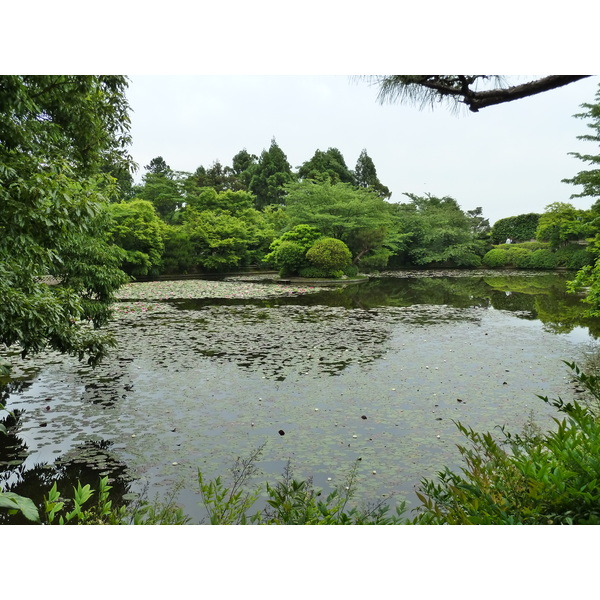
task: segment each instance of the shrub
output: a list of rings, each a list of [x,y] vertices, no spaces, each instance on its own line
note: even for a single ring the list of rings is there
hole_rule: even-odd
[[[556,250],[555,253],[559,265],[571,269],[580,269],[587,265],[593,264],[593,255],[580,245],[576,244],[569,244]]]
[[[271,263],[280,270],[280,276],[287,276],[297,274],[307,263],[305,256],[305,248],[297,242],[285,240],[281,242],[273,252],[269,255]]]
[[[326,270],[318,268],[319,267],[310,266],[309,267],[305,267],[299,270],[298,274],[302,277],[309,278],[323,278],[329,276]]]
[[[352,264],[345,267],[344,267],[343,271],[346,276],[351,277],[355,277],[358,275],[359,271],[358,267],[356,265]]]
[[[317,240],[307,252],[306,257],[311,264],[316,267],[324,270],[327,274],[326,276],[333,275],[352,263],[352,255],[347,245],[343,242],[335,238],[327,237]]]
[[[470,443],[470,447],[458,446],[466,464],[460,475],[447,469],[439,473],[437,481],[423,480],[418,495],[422,503],[416,523],[443,524],[600,524],[600,423],[597,412],[600,399],[600,379],[581,372],[576,365],[567,363],[572,370],[579,385],[586,389],[593,399],[587,406],[539,397],[567,416],[557,423],[557,429],[543,434],[529,422],[522,435],[512,435],[502,430],[502,439],[496,441],[490,433],[481,434],[459,424],[459,428]]]
[[[503,267],[507,266],[508,262],[508,255],[506,251],[498,248],[493,248],[484,255],[482,261],[484,265],[490,268],[496,268]]]
[[[534,251],[529,258],[529,268],[538,269],[552,269],[556,268],[558,261],[556,254],[547,249],[540,249]]]
[[[511,247],[506,250],[507,256],[507,264],[514,267],[519,268],[529,268],[529,261],[532,253],[528,250],[524,248],[518,247]]]

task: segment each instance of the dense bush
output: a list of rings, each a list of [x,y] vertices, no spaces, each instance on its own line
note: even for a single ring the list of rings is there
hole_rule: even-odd
[[[600,423],[597,412],[597,406],[593,407],[543,398],[566,416],[561,420],[556,419],[558,429],[543,434],[531,423],[521,435],[513,435],[504,431],[501,439],[497,440],[489,433],[481,434],[459,424],[459,428],[469,442],[469,446],[458,446],[466,464],[460,474],[446,469],[438,474],[437,481],[424,480],[418,495],[423,504],[418,510],[419,516],[414,522],[422,524],[600,524]],[[585,375],[574,365],[568,365],[574,370],[577,382],[588,390],[596,404],[599,399],[600,382],[596,377]]]
[[[538,249],[531,253],[528,258],[527,265],[529,268],[536,269],[555,269],[558,265],[558,257],[555,253],[547,249]]]
[[[323,269],[313,266],[310,266],[302,268],[297,272],[300,277],[311,278],[324,278],[329,276],[327,271]]]
[[[343,269],[344,274],[349,277],[355,277],[358,275],[359,271],[358,266],[352,264],[347,266]]]
[[[585,247],[577,244],[569,244],[556,250],[555,253],[559,264],[569,269],[580,269],[587,265],[593,264],[593,255],[587,251]]]
[[[483,263],[486,267],[493,268],[510,267],[524,269],[554,269],[558,267],[565,267],[571,269],[579,269],[586,265],[591,264],[591,254],[578,244],[569,244],[557,250],[551,250],[548,243],[531,242],[516,244],[499,244],[485,254],[483,258]]]
[[[506,251],[507,257],[507,264],[514,267],[519,268],[529,268],[529,260],[531,256],[531,252],[525,248],[511,246],[510,245]]]
[[[508,254],[505,250],[498,248],[493,248],[484,255],[482,261],[484,265],[490,268],[498,268],[507,266],[508,262]]]
[[[271,264],[278,268],[281,276],[288,276],[297,274],[303,267],[307,266],[307,261],[305,256],[306,252],[304,248],[300,243],[293,241],[286,240],[281,242],[273,252],[269,255]]]
[[[347,245],[340,240],[329,237],[324,237],[314,243],[306,253],[306,257],[311,265],[323,270],[327,273],[327,276],[337,273],[343,273],[343,268],[349,266],[352,262],[352,255]]]
[[[506,239],[510,238],[514,241],[521,242],[534,239],[536,238],[536,232],[540,216],[540,214],[534,213],[529,213],[498,220],[493,226],[491,230],[491,237],[492,243],[497,244],[503,243]]]

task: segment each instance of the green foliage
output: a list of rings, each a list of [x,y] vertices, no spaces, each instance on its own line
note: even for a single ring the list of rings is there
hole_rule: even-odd
[[[340,182],[345,183],[354,184],[354,174],[349,170],[341,153],[337,148],[330,148],[326,151],[317,150],[312,158],[302,164],[297,173],[299,179],[304,180],[308,179],[318,181],[323,181],[327,180],[334,184]]]
[[[600,196],[600,168],[597,167],[600,163],[600,154],[583,154],[572,151],[571,155],[596,168],[581,171],[571,179],[563,179],[563,182],[583,186],[582,192],[571,195],[571,198],[590,197],[597,200]],[[590,121],[586,125],[594,133],[578,136],[576,139],[598,143],[600,142],[600,86],[595,98],[597,103],[593,104],[587,103],[580,105],[586,111],[573,116],[580,119],[586,119]]]
[[[300,269],[310,267],[310,263],[306,258],[306,252],[322,235],[320,231],[314,227],[309,225],[301,224],[294,227],[280,236],[271,243],[270,248],[271,252],[263,258],[263,262],[280,270],[281,276],[289,276],[298,273]]]
[[[245,459],[238,458],[232,470],[232,482],[230,486],[226,486],[220,477],[207,482],[199,471],[198,477],[203,505],[207,511],[210,523],[214,525],[249,524],[278,525],[318,525],[385,524],[399,524],[404,522],[401,516],[406,508],[403,502],[396,509],[396,514],[388,516],[389,507],[380,502],[363,508],[349,507],[349,503],[354,493],[357,475],[357,463],[355,463],[344,484],[323,499],[320,492],[314,489],[310,480],[295,480],[289,460],[281,480],[274,485],[266,484],[267,506],[261,510],[252,509],[261,495],[261,485],[250,492],[246,489],[250,480],[257,472],[256,463],[262,452],[264,444]]]
[[[501,439],[496,439],[489,433],[481,434],[459,424],[459,429],[471,445],[458,447],[466,464],[461,475],[446,469],[438,474],[437,481],[423,480],[418,496],[422,502],[416,523],[473,524],[600,524],[600,423],[598,416],[600,383],[596,377],[584,374],[573,364],[567,363],[574,373],[575,380],[589,391],[595,403],[587,407],[579,404],[541,398],[554,406],[566,416],[561,420],[555,419],[556,429],[543,434],[530,423],[522,435],[513,435],[503,430]]]
[[[404,524],[402,514],[406,509],[404,502],[397,506],[394,515],[388,515],[390,508],[382,502],[366,507],[349,507],[356,485],[358,462],[355,462],[344,484],[332,492],[323,500],[319,491],[315,490],[310,480],[298,480],[294,478],[290,462],[288,461],[281,480],[272,486],[267,483],[266,487],[268,498],[267,503],[269,507],[256,520],[263,524],[276,525],[365,525]]]
[[[473,216],[462,211],[455,199],[448,197],[439,198],[429,195],[422,197],[411,194],[406,194],[412,202],[396,205],[396,210],[401,222],[401,232],[407,236],[406,249],[410,262],[418,266],[476,267],[481,265],[481,257],[485,251],[485,242],[479,239],[478,220],[474,220]]]
[[[300,270],[307,266],[306,251],[303,245],[297,242],[288,240],[283,240],[268,256],[268,262],[278,268],[279,272],[282,277],[298,274]]]
[[[330,275],[328,271],[314,266],[307,266],[309,267],[304,267],[297,270],[297,274],[301,277],[308,278],[319,278],[334,277],[334,275]],[[343,271],[340,271],[339,277],[343,276]]]
[[[125,251],[125,255],[121,267],[126,273],[135,276],[158,275],[159,269],[164,248],[163,231],[163,224],[156,213],[153,205],[148,201],[138,199],[127,202],[114,203],[108,206],[112,221],[110,228],[110,237],[113,242]]]
[[[182,185],[182,181],[175,178],[175,174],[167,167],[168,170],[157,172],[149,172],[144,175],[143,180],[143,185],[137,190],[137,195],[140,199],[148,201],[153,205],[161,219],[167,222],[171,222],[175,217],[175,213],[183,206],[184,200]]]
[[[530,257],[528,259],[526,264],[528,268],[537,269],[553,269],[558,266],[559,258],[557,254],[547,249],[538,249],[531,253]]]
[[[4,492],[0,490],[0,509],[4,509],[8,510],[9,514],[15,514],[19,512],[28,520],[32,522],[40,522],[39,512],[33,501],[31,499],[24,497],[12,492]],[[5,425],[0,422],[0,435],[6,435],[7,431]],[[0,411],[4,411],[5,409],[4,405],[0,404]]]
[[[32,522],[40,522],[39,511],[31,499],[19,495],[11,492],[0,492],[0,509],[7,509],[10,515],[19,512],[27,519]]]
[[[584,246],[576,244],[569,244],[556,249],[555,254],[558,265],[563,266],[569,269],[578,270],[584,267],[584,266],[593,264],[593,254]]]
[[[186,188],[189,192],[195,188],[200,189],[207,187],[211,188],[218,192],[230,190],[240,190],[245,188],[246,184],[239,177],[230,166],[224,166],[217,160],[207,169],[201,166],[186,180]]]
[[[197,211],[192,208],[186,208],[181,228],[168,231],[166,245],[166,259],[169,265],[179,264],[187,269],[213,271],[226,270],[256,262],[261,260],[274,236],[273,229],[260,212],[252,208],[243,208],[239,206],[235,216],[226,210],[209,210]],[[244,192],[225,192],[217,196],[226,196],[248,195]],[[211,190],[210,194],[216,193]]]
[[[256,523],[259,518],[258,514],[250,517],[247,513],[259,497],[259,490],[251,492],[245,490],[246,483],[257,473],[256,463],[264,449],[264,444],[252,452],[249,457],[244,458],[238,457],[231,470],[233,481],[231,487],[226,487],[219,476],[213,481],[205,481],[200,470],[198,472],[198,480],[202,502],[208,513],[210,524],[239,524]]]
[[[577,244],[567,244],[555,250],[548,248],[549,244],[540,242],[530,242],[517,244],[501,244],[493,248],[485,254],[482,260],[485,266],[491,268],[512,267],[512,268],[548,270],[564,267],[571,269],[578,269],[591,262],[591,254]]]
[[[582,239],[594,234],[597,229],[591,222],[594,217],[590,211],[585,211],[577,209],[569,203],[556,202],[547,206],[545,211],[540,217],[536,234],[536,238],[540,241],[549,242],[552,248],[556,248],[571,240]]]
[[[506,239],[511,239],[515,242],[522,242],[536,238],[536,233],[540,215],[536,213],[528,213],[498,220],[494,224],[491,229],[491,240],[493,244],[499,244],[504,243]]]
[[[295,179],[290,166],[285,155],[273,138],[269,150],[263,150],[257,163],[249,167],[248,171],[250,178],[248,188],[256,197],[256,208],[261,209],[268,205],[275,204],[285,204],[285,191],[284,186]]]
[[[508,266],[508,253],[504,249],[498,248],[493,248],[485,254],[482,259],[483,264],[487,267],[492,268],[499,268],[503,267]]]
[[[508,264],[517,268],[528,268],[530,264],[530,257],[532,256],[532,252],[524,248],[508,245],[506,249],[507,259],[507,264]]]
[[[197,188],[193,193],[189,193],[186,198],[187,207],[195,210],[199,212],[206,211],[226,211],[235,216],[241,215],[254,208],[254,196],[248,192],[244,191],[239,191],[225,190],[218,193],[213,187],[205,187],[201,188]]]
[[[99,480],[98,490],[93,490],[89,484],[82,486],[80,482],[73,489],[73,494],[71,498],[63,497],[55,482],[44,498],[43,515],[44,523],[54,525],[94,525],[153,524],[186,524],[190,519],[182,514],[181,509],[173,504],[171,498],[166,504],[158,501],[151,503],[142,499],[131,505],[115,506],[110,496],[110,491],[112,487],[108,482],[108,477],[104,477]]]
[[[355,179],[354,183],[358,187],[370,189],[383,199],[388,199],[392,196],[390,190],[380,182],[373,160],[368,155],[366,149],[363,149],[357,161],[354,174]]]
[[[325,237],[316,241],[306,253],[306,257],[311,264],[316,267],[325,271],[326,277],[335,273],[343,273],[343,269],[351,264],[352,260],[352,255],[346,244],[340,240],[333,238]]]
[[[196,253],[194,244],[182,226],[164,225],[162,231],[164,243],[164,250],[161,263],[161,272],[171,274],[185,274],[193,272],[197,269]]]
[[[119,268],[120,251],[109,243],[105,235],[107,219],[104,203],[115,191],[112,178],[101,172],[105,164],[130,166],[125,147],[130,141],[125,78],[108,76],[0,76],[0,299],[0,344],[21,346],[23,355],[47,348],[88,358],[91,363],[99,361],[110,346],[110,338],[92,330],[108,322],[115,290],[128,279]],[[47,286],[40,278],[53,276],[61,285]]]
[[[400,239],[396,236],[394,231],[396,223],[389,204],[372,191],[364,188],[354,188],[350,184],[325,182],[303,181],[285,186],[288,193],[286,199],[287,211],[291,225],[308,224],[320,230],[323,235],[341,240],[347,245],[352,253],[354,262],[358,263],[366,256],[384,246],[396,249],[400,247]]]

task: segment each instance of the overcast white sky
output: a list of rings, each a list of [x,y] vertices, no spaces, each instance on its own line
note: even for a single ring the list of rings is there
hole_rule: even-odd
[[[454,197],[465,211],[480,206],[490,222],[527,212],[541,212],[551,202],[570,201],[581,209],[590,207],[592,199],[569,199],[578,188],[561,182],[587,166],[567,153],[575,151],[587,153],[599,151],[593,144],[575,139],[587,130],[585,120],[573,118],[582,103],[594,103],[600,80],[597,76],[527,99],[483,109],[478,114],[463,110],[458,116],[442,104],[433,110],[410,105],[378,104],[376,88],[348,76],[260,75],[131,75],[128,97],[132,108],[133,157],[140,167],[135,179],[139,179],[151,159],[161,155],[174,170],[193,171],[200,165],[207,167],[217,160],[229,166],[234,155],[243,148],[259,156],[274,137],[294,169],[312,157],[316,149],[339,148],[352,170],[363,147],[375,163],[380,181],[392,191],[391,202],[407,201],[404,192]],[[515,78],[514,83],[525,81],[525,77]]]

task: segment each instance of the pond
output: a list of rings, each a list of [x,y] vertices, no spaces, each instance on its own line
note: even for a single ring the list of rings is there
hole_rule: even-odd
[[[556,412],[536,396],[572,398],[574,388],[563,360],[582,362],[594,351],[600,323],[583,317],[584,305],[565,291],[566,274],[444,271],[388,272],[345,287],[323,288],[230,278],[224,281],[195,280],[131,284],[123,289],[111,327],[119,348],[95,370],[71,358],[46,353],[21,362],[16,352],[3,352],[15,366],[12,380],[3,386],[0,398],[17,416],[18,423],[0,443],[0,483],[7,489],[33,497],[56,477],[66,491],[78,478],[95,484],[99,474],[109,473],[119,495],[144,492],[151,499],[172,494],[196,523],[203,519],[197,480],[198,468],[206,478],[226,477],[234,461],[264,444],[255,483],[277,480],[289,459],[296,478],[311,478],[325,493],[342,484],[357,460],[356,503],[388,499],[391,506],[406,498],[410,507],[416,506],[415,486],[445,466],[460,468],[457,444],[463,442],[454,421],[479,430],[498,431],[499,425],[518,433],[531,421],[543,428],[552,427]]]

